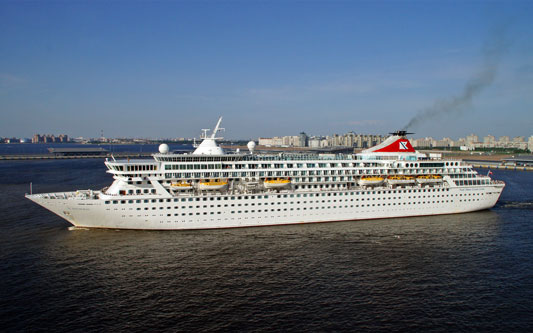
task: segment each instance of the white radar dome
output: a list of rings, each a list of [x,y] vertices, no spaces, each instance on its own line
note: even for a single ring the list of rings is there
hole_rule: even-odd
[[[169,146],[166,144],[161,144],[159,147],[159,152],[162,154],[167,154],[169,151]]]
[[[247,147],[249,150],[252,155],[254,152],[255,146],[256,148],[256,143],[254,141],[250,141],[249,143],[248,141]]]

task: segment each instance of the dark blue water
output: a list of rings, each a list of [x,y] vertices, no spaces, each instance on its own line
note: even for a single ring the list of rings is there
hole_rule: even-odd
[[[437,331],[525,332],[533,329],[533,173],[513,171],[494,171],[494,177],[508,183],[498,205],[493,210],[457,215],[289,226],[205,231],[155,231],[69,230],[66,222],[23,198],[32,180],[35,191],[42,192],[104,187],[112,181],[101,160],[0,162],[0,250],[0,326],[3,331],[166,331],[174,332],[219,331]]]
[[[0,155],[11,155],[34,154],[49,154],[48,148],[102,148],[107,150],[112,153],[117,152],[152,153],[158,152],[159,144],[101,144],[97,145],[93,144],[59,143],[32,144],[27,143],[25,144],[0,144]],[[192,150],[192,145],[184,144],[169,144],[170,151]]]

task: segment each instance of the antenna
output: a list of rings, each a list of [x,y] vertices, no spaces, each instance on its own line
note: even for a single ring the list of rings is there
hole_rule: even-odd
[[[212,133],[211,138],[211,139],[215,139],[216,134],[219,130],[223,130],[220,128],[220,124],[222,120],[222,117],[220,117],[217,123],[215,128]]]

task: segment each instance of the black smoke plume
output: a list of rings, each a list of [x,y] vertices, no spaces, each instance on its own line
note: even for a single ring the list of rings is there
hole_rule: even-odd
[[[433,105],[418,112],[407,124],[403,129],[406,130],[413,129],[422,123],[431,120],[436,117],[442,116],[461,111],[461,109],[469,104],[472,100],[475,97],[487,87],[491,85],[496,77],[501,59],[508,47],[505,37],[506,27],[503,26],[495,28],[484,45],[482,53],[484,60],[480,69],[466,84],[463,90],[457,95],[441,100],[436,101]]]

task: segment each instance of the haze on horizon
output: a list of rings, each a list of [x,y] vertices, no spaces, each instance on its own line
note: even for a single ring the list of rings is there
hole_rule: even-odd
[[[415,137],[463,137],[471,133],[530,137],[533,133],[533,1],[457,1],[431,2],[411,1],[297,2],[191,1],[169,2],[28,2],[0,1],[0,136],[31,137],[34,133],[66,134],[73,136],[98,137],[102,129],[107,137],[149,137],[153,138],[198,137],[202,128],[212,128],[220,115],[224,117],[225,138],[234,139],[295,135],[303,130],[310,135],[342,134],[347,132],[383,134],[400,129],[416,116],[431,114],[431,121],[415,121]],[[506,24],[505,44],[490,79],[478,84],[477,78],[487,78],[484,67],[484,48],[494,27]],[[442,105],[454,107],[452,112],[436,112]]]

